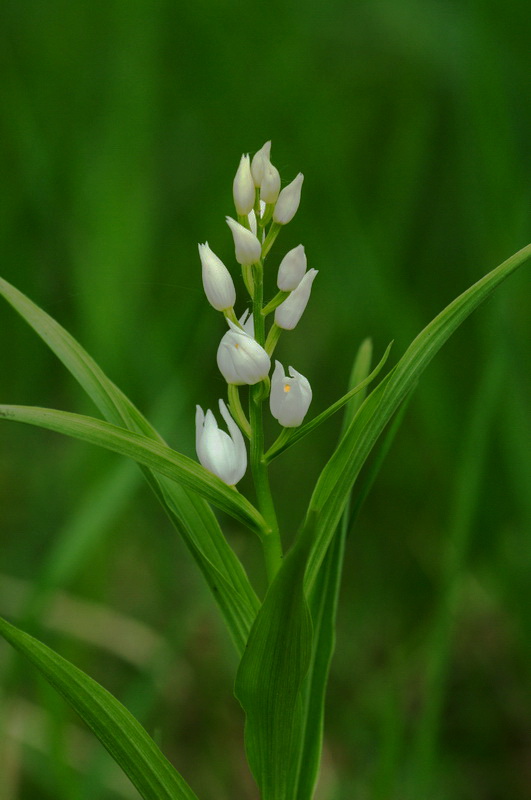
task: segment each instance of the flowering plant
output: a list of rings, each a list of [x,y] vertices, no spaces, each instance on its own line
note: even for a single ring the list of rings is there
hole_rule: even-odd
[[[99,408],[105,420],[46,408],[0,405],[0,418],[36,425],[101,446],[135,460],[205,577],[240,659],[234,689],[246,716],[245,742],[248,761],[263,800],[312,800],[319,767],[323,732],[324,700],[334,639],[335,614],[352,489],[370,453],[378,446],[384,448],[395,431],[400,410],[427,365],[452,333],[481,302],[531,255],[531,244],[507,260],[455,299],[416,337],[402,357],[369,394],[367,390],[387,361],[389,347],[376,367],[371,369],[372,349],[369,340],[360,344],[346,395],[305,423],[313,395],[308,378],[277,360],[270,379],[271,360],[282,333],[295,328],[307,306],[317,270],[308,268],[302,244],[288,252],[278,267],[276,296],[265,303],[263,279],[266,261],[282,227],[292,221],[300,204],[303,174],[281,189],[280,175],[271,162],[269,141],[252,158],[243,155],[232,186],[237,218],[227,217],[250,306],[238,319],[235,310],[237,292],[231,273],[207,243],[199,245],[203,285],[208,302],[225,317],[228,328],[217,349],[217,364],[227,383],[228,407],[221,398],[218,406],[229,433],[219,428],[213,411],[196,407],[196,450],[199,463],[168,446],[156,430],[65,329],[14,287],[0,278],[0,293],[51,348]],[[41,642],[1,619],[0,634],[30,660],[84,719],[146,800],[193,800],[197,796],[133,716],[101,686]],[[315,485],[305,517],[290,549],[285,552],[268,478],[269,464],[341,408],[347,407],[341,437]],[[222,531],[211,506],[226,512],[256,535],[261,543],[268,580],[266,596],[260,599]],[[283,428],[269,448],[264,444],[263,413],[265,404]],[[253,502],[236,489],[250,462],[257,502]],[[248,412],[239,394],[248,385]],[[266,321],[274,311],[274,318],[266,334]]]

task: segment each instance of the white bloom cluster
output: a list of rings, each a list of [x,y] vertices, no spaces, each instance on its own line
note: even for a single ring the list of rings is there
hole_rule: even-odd
[[[253,308],[260,321],[258,340],[255,336],[255,320],[247,310],[237,323],[234,312],[236,289],[229,270],[206,242],[198,245],[205,294],[212,307],[224,314],[229,328],[220,341],[217,353],[217,366],[229,386],[230,413],[223,400],[219,401],[220,412],[227,425],[229,434],[219,429],[213,413],[209,409],[206,413],[197,405],[196,420],[196,451],[201,464],[229,485],[235,485],[244,475],[247,465],[247,455],[242,430],[252,437],[254,433],[238,401],[233,403],[238,386],[264,383],[261,398],[270,390],[270,407],[272,415],[283,427],[292,428],[301,425],[310,405],[312,393],[308,380],[290,365],[288,378],[278,360],[269,385],[271,356],[281,330],[291,330],[297,325],[307,305],[317,270],[307,270],[307,257],[302,244],[289,251],[282,260],[278,269],[277,286],[281,293],[265,309],[255,294],[258,280],[261,298],[264,260],[281,227],[292,220],[299,207],[304,176],[300,172],[293,181],[282,189],[280,174],[270,160],[271,142],[267,142],[251,159],[248,154],[242,155],[233,183],[233,198],[238,220],[227,215],[226,220],[233,237],[236,261],[241,265],[244,281],[253,302]],[[265,342],[263,317],[275,308],[274,323]]]

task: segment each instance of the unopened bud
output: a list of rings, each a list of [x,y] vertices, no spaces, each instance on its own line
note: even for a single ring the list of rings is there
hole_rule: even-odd
[[[271,148],[271,141],[267,141],[262,147],[253,157],[251,164],[251,171],[254,183],[257,188],[260,188],[264,173],[265,161],[269,160]]]
[[[300,172],[295,179],[280,192],[273,214],[273,221],[283,225],[289,223],[295,214],[300,204],[301,190],[304,177]]]
[[[297,287],[281,305],[275,310],[275,322],[277,326],[283,329],[288,330],[294,329],[301,317],[306,307],[310,296],[312,283],[318,273],[316,269],[311,269],[306,273]]]
[[[256,263],[260,260],[261,252],[261,245],[256,235],[227,215],[226,221],[230,228],[233,235],[236,259],[241,265],[246,266]]]
[[[260,191],[260,196],[261,200],[268,204],[272,204],[276,202],[279,195],[281,182],[279,172],[269,160],[264,159],[264,168]]]
[[[200,259],[202,266],[202,280],[206,296],[210,304],[218,311],[223,311],[231,308],[235,305],[236,296],[235,287],[231,276],[224,264],[213,252],[207,243],[198,245]]]
[[[233,182],[233,197],[236,210],[239,215],[246,215],[251,211],[254,205],[255,195],[255,190],[254,183],[251,172],[249,155],[242,155],[238,169]]]
[[[301,244],[288,252],[281,261],[278,272],[277,285],[281,291],[293,291],[300,283],[306,271],[307,263],[304,246]]]

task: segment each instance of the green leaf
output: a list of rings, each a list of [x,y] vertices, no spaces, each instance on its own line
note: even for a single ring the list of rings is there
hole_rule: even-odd
[[[125,707],[104,688],[80,670],[42,643],[0,618],[0,634],[16,649],[31,661],[46,679],[83,719],[129,778],[145,800],[197,800],[197,796],[165,757],[144,729]]]
[[[303,588],[308,548],[298,545],[291,550],[270,587],[253,626],[236,678],[235,694],[246,714],[245,741],[248,761],[260,790],[262,800],[293,800],[297,773],[299,746],[302,730],[301,687],[310,662],[312,633],[310,615]]]
[[[299,800],[311,800],[319,770],[323,737],[326,689],[332,656],[335,648],[335,623],[349,515],[348,503],[342,521],[329,547],[310,596],[310,608],[313,627],[313,643],[311,663],[303,687],[303,719],[298,777],[295,798]],[[369,338],[361,343],[355,358],[349,381],[349,387],[356,387],[364,382],[370,372],[372,356],[372,343]],[[345,410],[343,433],[364,400],[365,389],[356,394]]]
[[[364,463],[382,432],[399,406],[436,353],[459,326],[491,293],[495,288],[526,261],[531,255],[531,245],[528,245],[485,276],[452,302],[420,333],[394,368],[364,402],[319,478],[310,502],[308,530],[313,531],[314,515],[317,520],[314,539],[306,576],[307,588],[312,586],[350,495],[351,489]]]
[[[142,466],[143,474],[174,525],[181,535],[205,578],[222,613],[237,650],[241,654],[260,603],[239,560],[227,542],[212,510],[204,499],[171,480]],[[127,397],[122,393],[74,338],[57,322],[22,293],[0,277],[0,293],[45,342],[80,384],[109,422],[147,436],[160,443],[164,443],[162,438]]]
[[[377,376],[385,364],[390,352],[393,343],[391,342],[388,346],[382,358],[374,370],[327,409],[313,419],[298,428],[288,429],[284,429],[278,438],[269,449],[265,455],[267,463],[269,463],[282,453],[316,428],[325,421],[356,396],[359,395],[363,396],[363,393],[366,388]]]
[[[94,418],[58,410],[24,406],[0,405],[0,418],[26,423],[49,429],[96,445],[128,457],[171,479],[180,483],[203,496],[215,505],[261,535],[266,524],[260,514],[248,500],[193,460],[152,439]]]

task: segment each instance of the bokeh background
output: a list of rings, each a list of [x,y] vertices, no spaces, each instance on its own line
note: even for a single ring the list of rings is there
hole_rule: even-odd
[[[318,274],[310,307],[295,332],[283,337],[278,353],[312,381],[315,412],[343,394],[356,348],[371,335],[377,358],[393,338],[393,361],[431,318],[465,288],[530,240],[530,21],[528,0],[411,0],[236,3],[229,0],[49,0],[3,0],[1,33],[2,274],[66,326],[177,448],[192,456],[194,403],[212,407],[225,388],[214,361],[224,324],[203,297],[196,243],[206,239],[227,264],[235,263],[224,215],[232,213],[231,183],[240,156],[273,139],[272,159],[288,183],[300,169],[306,175],[300,211],[278,240],[270,264],[301,241]],[[423,377],[380,476],[349,538],[328,704],[325,751],[318,800],[521,800],[531,795],[531,464],[529,398],[530,279],[525,267],[461,328]],[[132,463],[49,433],[5,423],[0,426],[0,613],[36,634],[113,691],[143,722],[203,800],[255,799],[256,792],[243,758],[241,711],[231,694],[235,659],[214,605],[194,565]],[[76,717],[6,645],[0,645],[2,684],[0,797],[4,800],[115,800],[138,796]],[[70,376],[6,304],[0,307],[1,400],[96,413]],[[341,421],[334,419],[273,465],[273,481],[287,542],[297,527],[320,469],[332,450]],[[258,586],[264,586],[259,548],[246,532],[226,520],[227,534]]]

